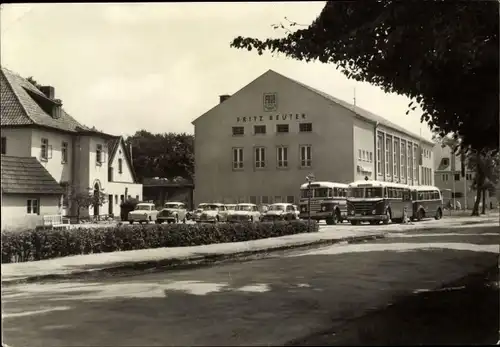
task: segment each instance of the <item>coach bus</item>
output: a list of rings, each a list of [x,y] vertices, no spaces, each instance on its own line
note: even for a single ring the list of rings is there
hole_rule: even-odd
[[[374,224],[379,224],[381,220],[385,225],[392,221],[397,222],[403,222],[405,212],[410,219],[412,212],[412,204],[410,191],[410,187],[404,184],[378,181],[357,181],[350,184],[348,188],[347,203],[347,218],[353,226],[365,221]]]
[[[416,186],[411,188],[411,194],[413,207],[412,210],[412,219],[415,220],[420,221],[425,218],[431,218],[433,217],[437,220],[441,219],[443,215],[443,201],[442,196],[440,191],[437,187],[431,186]]]
[[[304,219],[308,219],[309,215],[308,209],[310,197],[310,218],[318,221],[325,220],[328,225],[340,223],[345,219],[347,211],[346,202],[346,197],[348,185],[347,184],[331,182],[315,182],[311,183],[306,183],[300,186],[301,196],[299,205],[300,209],[299,218]]]

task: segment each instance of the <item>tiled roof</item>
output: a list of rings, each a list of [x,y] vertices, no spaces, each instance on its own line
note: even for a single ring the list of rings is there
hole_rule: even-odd
[[[356,106],[345,101],[332,96],[326,93],[311,87],[303,83],[286,76],[280,74],[272,70],[268,70],[283,77],[294,82],[311,91],[339,105],[352,111],[362,118],[375,122],[401,132],[412,136],[417,139],[421,139],[425,143],[434,145],[434,143],[398,125],[391,122],[385,118],[360,107]]]
[[[114,138],[107,141],[108,153],[109,153],[108,158],[108,164],[111,165],[114,158],[114,156],[119,146],[120,140],[122,138],[118,137],[116,138]]]
[[[54,179],[35,157],[16,157],[1,155],[1,183],[2,193],[21,194],[63,194],[64,190]]]
[[[1,100],[0,98],[1,108],[1,126],[39,125],[65,131],[74,132],[78,131],[79,129],[88,130],[89,128],[81,124],[69,115],[63,110],[61,110],[61,116],[57,119],[46,113],[29,94],[27,90],[40,96],[45,97],[45,95],[33,85],[25,79],[13,72],[5,68],[1,68],[0,78]]]

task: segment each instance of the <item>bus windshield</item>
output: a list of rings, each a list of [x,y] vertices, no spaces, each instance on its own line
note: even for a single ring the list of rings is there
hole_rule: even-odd
[[[349,188],[348,193],[348,197],[355,198],[382,198],[385,196],[383,195],[384,189],[381,187],[369,187],[365,188],[357,187],[352,187],[354,188]]]

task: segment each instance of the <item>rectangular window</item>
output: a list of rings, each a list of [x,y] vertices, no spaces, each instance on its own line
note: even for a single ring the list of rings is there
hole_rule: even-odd
[[[6,155],[7,144],[6,143],[6,137],[1,137],[1,153],[2,155]]]
[[[463,193],[461,192],[457,192],[453,193],[452,191],[452,198],[461,198],[463,197]]]
[[[393,165],[394,177],[398,178],[399,176],[399,168],[400,156],[400,152],[399,139],[395,138],[394,137],[394,142],[393,149],[394,147],[393,156]]]
[[[41,159],[46,161],[47,160],[49,159],[49,144],[48,139],[44,138],[42,138],[41,141]]]
[[[362,150],[360,150],[362,149],[358,150],[358,160],[362,160]]]
[[[233,169],[243,169],[243,148],[234,148],[232,149],[233,153]]]
[[[27,202],[27,214],[32,214],[39,215],[39,200],[37,199],[28,199]]]
[[[61,162],[63,163],[67,163],[68,159],[68,143],[66,142],[62,142],[61,149]]]
[[[124,203],[124,195],[120,195],[120,203]]]
[[[250,196],[250,203],[253,204],[257,204],[257,197],[255,196]]]
[[[391,177],[391,162],[392,142],[392,136],[390,136],[386,135],[386,138],[385,143],[386,141],[385,148],[385,174],[387,177]]]
[[[466,175],[466,180],[472,180],[472,174],[468,173]]]
[[[443,182],[447,182],[448,180],[448,174],[442,174],[442,180]]]
[[[280,196],[275,196],[274,199],[274,203],[282,203],[282,197]]]
[[[299,126],[299,132],[312,132],[312,123],[300,123]]]
[[[400,165],[400,172],[401,182],[404,183],[405,183],[406,179],[406,141],[401,139],[400,146],[401,144],[400,154],[401,158]]]
[[[67,207],[69,206],[69,202],[70,194],[71,194],[70,187],[68,182],[61,182],[60,184],[64,191],[62,199],[62,206]]]
[[[118,161],[118,171],[120,174],[123,173],[123,163],[121,158],[119,158]]]
[[[417,184],[418,186],[418,160],[417,155],[418,151],[418,147],[419,146],[415,145],[413,147],[413,158],[412,156],[413,162],[413,176],[414,184]]]
[[[118,195],[116,195],[114,196],[115,200],[115,204],[118,204]]]
[[[277,167],[280,168],[287,168],[288,166],[288,147],[283,146],[279,146],[278,148],[277,146]]]
[[[267,196],[262,196],[261,199],[261,203],[264,204],[269,204],[269,197]]]
[[[102,164],[103,160],[103,149],[101,144],[97,144],[96,149],[96,161],[98,165]]]
[[[407,153],[406,157],[407,167],[407,178],[409,183],[412,183],[409,181],[413,179],[412,163],[412,145],[409,141],[407,144]]]
[[[235,136],[240,136],[244,135],[244,127],[242,126],[235,126],[237,127],[232,127],[232,135]]]
[[[295,196],[287,196],[287,203],[294,204],[295,202]]]
[[[372,163],[373,161],[373,152],[370,151],[369,154],[369,162]]]
[[[460,174],[454,174],[454,180],[456,181],[460,181]]]
[[[276,127],[276,132],[279,133],[288,133],[289,131],[289,125],[287,124],[277,124]]]
[[[264,168],[265,166],[265,148],[263,147],[256,147],[255,150],[255,168]]]
[[[255,125],[254,128],[254,134],[266,134],[266,126],[264,125]]]
[[[366,152],[364,149],[362,152],[362,161],[366,161]]]
[[[376,157],[377,163],[377,175],[379,175],[379,176],[383,174],[382,169],[382,156],[383,134],[379,132],[377,134],[377,159]]]
[[[309,145],[301,145],[299,146],[300,160],[300,166],[304,168],[307,167],[311,167],[312,165],[312,155],[311,146]]]

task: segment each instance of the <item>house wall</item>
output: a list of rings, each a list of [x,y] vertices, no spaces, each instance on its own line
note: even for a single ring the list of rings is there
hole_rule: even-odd
[[[31,128],[1,128],[1,136],[6,138],[6,155],[9,156],[27,157],[31,156],[32,130]]]
[[[366,176],[371,180],[375,180],[375,148],[374,141],[375,137],[374,132],[374,125],[359,119],[353,117],[353,141],[352,139],[353,147],[353,165],[352,169],[354,173],[353,181],[365,179]]]
[[[271,202],[292,197],[297,204],[300,194],[300,185],[306,181],[305,177],[310,173],[314,174],[317,180],[349,182],[354,178],[353,165],[353,123],[350,111],[281,76],[268,73],[257,79],[195,121],[195,204],[212,201],[227,202],[245,201],[261,203],[265,196]],[[312,145],[312,166],[305,168],[300,166],[299,145]],[[277,111],[265,112],[263,105],[263,93],[277,93]],[[240,170],[232,170],[233,147],[243,148],[244,169]],[[288,168],[277,168],[277,146],[288,146]],[[266,168],[255,168],[255,150],[256,146],[266,148]],[[243,126],[246,133],[242,136],[232,136],[232,126]],[[299,132],[299,123],[312,123],[312,132]],[[276,124],[289,124],[289,133],[276,133]],[[266,125],[266,134],[254,134],[254,125]]]
[[[100,214],[109,214],[113,213],[115,216],[119,216],[120,212],[120,203],[128,197],[137,198],[141,201],[143,200],[143,189],[142,184],[126,183],[120,183],[110,182],[106,183],[105,192],[107,197],[107,201],[105,205],[100,208]],[[93,215],[93,210],[91,207],[89,210],[90,215]],[[127,196],[125,196],[125,191],[127,188]],[[112,198],[113,196],[112,201],[109,199],[111,194]],[[109,209],[111,204],[111,210]]]
[[[36,157],[39,161],[47,170],[57,182],[72,182],[72,174],[73,146],[72,135],[43,129],[35,129],[32,130],[31,139],[31,156]],[[42,138],[48,139],[49,149],[49,155],[46,160],[41,158],[41,142]],[[62,162],[62,143],[65,142],[68,144],[67,162]]]
[[[125,156],[126,150],[120,140],[120,144],[110,165],[113,169],[113,182],[119,182],[134,183],[133,175],[132,174],[132,169],[128,163]],[[120,158],[122,161],[122,173],[119,172],[119,163]]]
[[[59,203],[60,199],[60,196],[54,195],[41,195],[37,196],[33,195],[2,194],[1,217],[1,225],[2,231],[6,230],[13,231],[31,229],[43,224],[43,215],[55,215],[60,213]],[[27,199],[39,198],[40,208],[40,215],[27,214]]]

